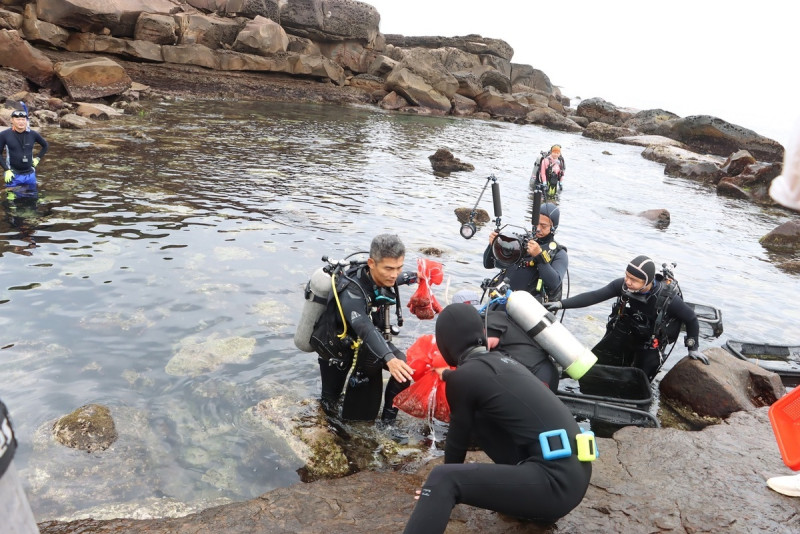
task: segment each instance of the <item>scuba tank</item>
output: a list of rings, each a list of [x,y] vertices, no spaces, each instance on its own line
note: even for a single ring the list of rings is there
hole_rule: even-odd
[[[532,338],[561,365],[569,376],[577,381],[597,362],[597,357],[581,343],[551,314],[529,293],[525,291],[513,291],[506,301],[506,310],[509,316]]]
[[[332,279],[325,267],[319,267],[312,275],[305,288],[305,300],[294,336],[294,343],[299,350],[306,352],[315,352],[310,343],[311,336],[317,321],[326,309],[328,298],[332,289]]]

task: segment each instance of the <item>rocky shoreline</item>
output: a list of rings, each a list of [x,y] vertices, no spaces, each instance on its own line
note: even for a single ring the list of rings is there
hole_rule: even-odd
[[[410,37],[381,35],[370,5],[348,0],[331,0],[327,3],[353,18],[353,25],[337,25],[316,16],[323,1],[281,2],[266,0],[236,3],[253,11],[233,10],[234,2],[149,0],[129,3],[153,8],[133,27],[127,1],[114,3],[126,16],[77,9],[101,9],[95,1],[4,0],[0,15],[0,97],[24,101],[34,109],[33,124],[85,129],[112,114],[102,106],[135,114],[141,99],[256,100],[366,106],[391,112],[464,117],[538,125],[600,140],[643,146],[643,157],[665,164],[665,173],[703,182],[720,194],[775,207],[767,192],[771,180],[782,171],[783,146],[750,130],[711,116],[679,117],[665,110],[630,110],[593,97],[573,107],[541,70],[511,63],[513,52],[503,41],[479,37]],[[800,527],[795,501],[767,490],[765,478],[785,473],[766,414],[766,408],[741,405],[730,418],[715,416],[715,424],[700,431],[626,428],[599,443],[601,453],[586,500],[553,528],[541,528],[482,510],[457,507],[447,532],[680,532],[796,532]],[[147,532],[155,533],[400,532],[413,506],[413,493],[437,459],[412,473],[363,471],[354,475],[278,489],[250,501],[215,507],[179,518],[48,521],[39,524],[42,533]],[[81,83],[58,69],[99,59],[123,81],[99,83],[97,74]],[[800,246],[800,223],[789,221],[763,242],[781,252],[795,252]],[[239,38],[248,26],[252,35],[269,34],[247,45]],[[278,23],[253,25],[259,16]],[[0,111],[0,126],[8,118]],[[472,460],[488,461],[479,453]]]

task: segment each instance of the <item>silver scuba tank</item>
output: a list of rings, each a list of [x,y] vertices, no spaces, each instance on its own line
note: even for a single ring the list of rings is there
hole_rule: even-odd
[[[315,270],[305,288],[305,300],[294,337],[294,343],[299,350],[306,352],[315,352],[310,343],[310,341],[315,324],[326,308],[328,298],[331,292],[331,288],[332,281],[331,277],[322,267]]]
[[[509,316],[532,338],[562,366],[568,375],[575,380],[579,379],[597,362],[597,357],[581,343],[551,314],[529,293],[525,291],[513,291],[507,299],[506,310]]]

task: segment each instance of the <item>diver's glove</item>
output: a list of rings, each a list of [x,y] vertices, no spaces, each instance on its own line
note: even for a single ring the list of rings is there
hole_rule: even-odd
[[[4,175],[4,179],[5,183],[11,183],[15,177],[11,169],[5,171]]]
[[[555,312],[563,308],[561,301],[553,301],[551,302],[546,302],[542,305],[550,312]]]
[[[35,168],[38,164],[40,162],[40,158],[38,157],[34,157],[32,161],[32,166]]]
[[[688,353],[689,358],[696,360],[698,360],[707,365],[709,365],[708,357],[699,351],[698,350],[690,349]]]

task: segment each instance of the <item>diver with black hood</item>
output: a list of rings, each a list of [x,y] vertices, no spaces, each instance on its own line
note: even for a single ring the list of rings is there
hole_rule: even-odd
[[[438,317],[435,329],[437,345],[446,362],[457,369],[436,369],[446,382],[446,392],[451,418],[445,446],[445,464],[435,467],[418,493],[418,501],[404,533],[440,533],[445,531],[452,508],[457,504],[466,504],[542,523],[552,523],[567,514],[580,503],[588,487],[592,471],[590,462],[594,455],[581,456],[587,442],[594,444],[589,435],[582,432],[570,411],[545,384],[515,360],[495,351],[488,353],[482,319],[477,310],[469,304],[459,303],[447,306]],[[473,438],[495,464],[463,463]]]
[[[562,309],[584,308],[612,298],[617,298],[609,316],[605,335],[592,350],[600,364],[626,367],[630,366],[642,369],[651,382],[669,354],[664,351],[670,344],[670,337],[677,337],[682,323],[686,328],[685,344],[690,358],[709,364],[709,360],[699,349],[699,321],[693,309],[684,302],[677,290],[677,284],[656,273],[656,266],[652,259],[644,255],[639,255],[629,262],[622,278],[617,278],[601,288],[558,301],[545,303],[545,308],[552,312]]]
[[[559,224],[560,210],[557,205],[550,203],[541,204],[533,238],[524,240],[524,252],[520,247],[521,241],[517,238],[506,236],[495,231],[490,233],[489,244],[484,252],[483,263],[486,269],[502,268],[505,272],[503,276],[508,279],[511,291],[524,290],[530,293],[541,302],[560,300],[562,293],[562,287],[568,268],[568,256],[566,247],[556,242],[554,236]]]

